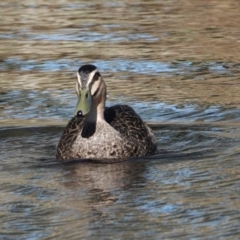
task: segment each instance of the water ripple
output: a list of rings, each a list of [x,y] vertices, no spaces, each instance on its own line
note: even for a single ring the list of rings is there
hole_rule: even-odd
[[[158,38],[146,33],[139,33],[123,34],[125,35],[114,33],[109,33],[91,32],[86,30],[88,29],[84,28],[79,30],[77,32],[81,31],[85,33],[81,34],[72,34],[72,30],[68,33],[66,30],[65,34],[61,33],[49,34],[44,34],[22,33],[10,34],[4,33],[6,34],[0,34],[0,39],[17,39],[22,40],[20,39],[31,40],[54,41],[63,41],[96,42],[107,42],[111,41],[114,42],[118,42],[142,40],[149,41],[156,41],[159,39]],[[103,27],[107,29],[116,27],[117,25],[113,24],[115,25],[104,25]]]
[[[74,92],[69,90],[60,90],[56,91],[52,90],[39,91],[35,90],[15,90],[0,94],[0,106],[2,110],[0,113],[0,119],[57,119],[63,119],[68,120],[73,115],[73,111],[77,100]],[[175,104],[171,104],[155,101],[148,102],[136,101],[130,101],[124,98],[119,99],[112,99],[107,101],[107,105],[109,106],[117,104],[127,104],[134,108],[139,115],[146,121],[160,122],[196,122],[194,121],[203,122],[230,121],[235,122],[240,120],[240,108],[226,108],[219,106],[200,106],[193,104],[183,104],[179,105]]]

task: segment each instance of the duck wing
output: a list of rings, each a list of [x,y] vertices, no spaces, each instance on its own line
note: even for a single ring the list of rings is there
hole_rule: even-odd
[[[156,150],[156,143],[155,138],[151,130],[147,125],[140,117],[130,106],[126,105],[114,105],[116,106],[108,107],[106,108],[104,114],[105,120],[116,130],[123,136],[138,144],[139,148],[143,148],[144,150],[147,154],[151,154],[155,152]]]

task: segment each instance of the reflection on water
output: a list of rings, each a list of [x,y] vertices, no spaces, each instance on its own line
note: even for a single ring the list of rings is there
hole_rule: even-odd
[[[1,172],[0,185],[1,196],[0,201],[0,239],[160,239],[175,239],[240,238],[239,167],[240,117],[239,53],[239,4],[238,0],[220,1],[135,1],[129,2],[123,1],[45,1],[27,0],[22,3],[15,0],[0,3],[0,168]],[[108,105],[119,103],[131,105],[153,129],[158,145],[158,153],[152,156],[109,164],[82,160],[66,163],[55,160],[55,147],[66,123],[72,117],[77,98],[74,89],[75,73],[79,66],[86,63],[96,64],[108,85]]]

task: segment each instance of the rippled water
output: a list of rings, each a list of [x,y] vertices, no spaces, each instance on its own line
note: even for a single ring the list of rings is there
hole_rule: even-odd
[[[1,173],[0,184],[0,239],[216,239],[239,239],[240,233],[240,159],[240,96],[239,75],[240,71],[239,46],[240,39],[239,24],[239,2],[235,0],[225,2],[213,1],[132,1],[90,1],[43,1],[29,0],[22,2],[11,0],[0,4],[0,169]],[[55,159],[55,147],[66,123],[72,116],[77,99],[74,90],[75,72],[79,66],[86,63],[94,63],[103,75],[108,87],[108,105],[119,103],[131,105],[152,128],[158,143],[158,151],[155,155],[111,164],[80,160],[76,162],[62,163]]]

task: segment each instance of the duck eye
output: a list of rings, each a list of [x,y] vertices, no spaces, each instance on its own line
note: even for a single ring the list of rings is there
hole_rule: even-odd
[[[98,73],[96,73],[93,78],[93,81],[97,81],[99,78],[100,74]]]

